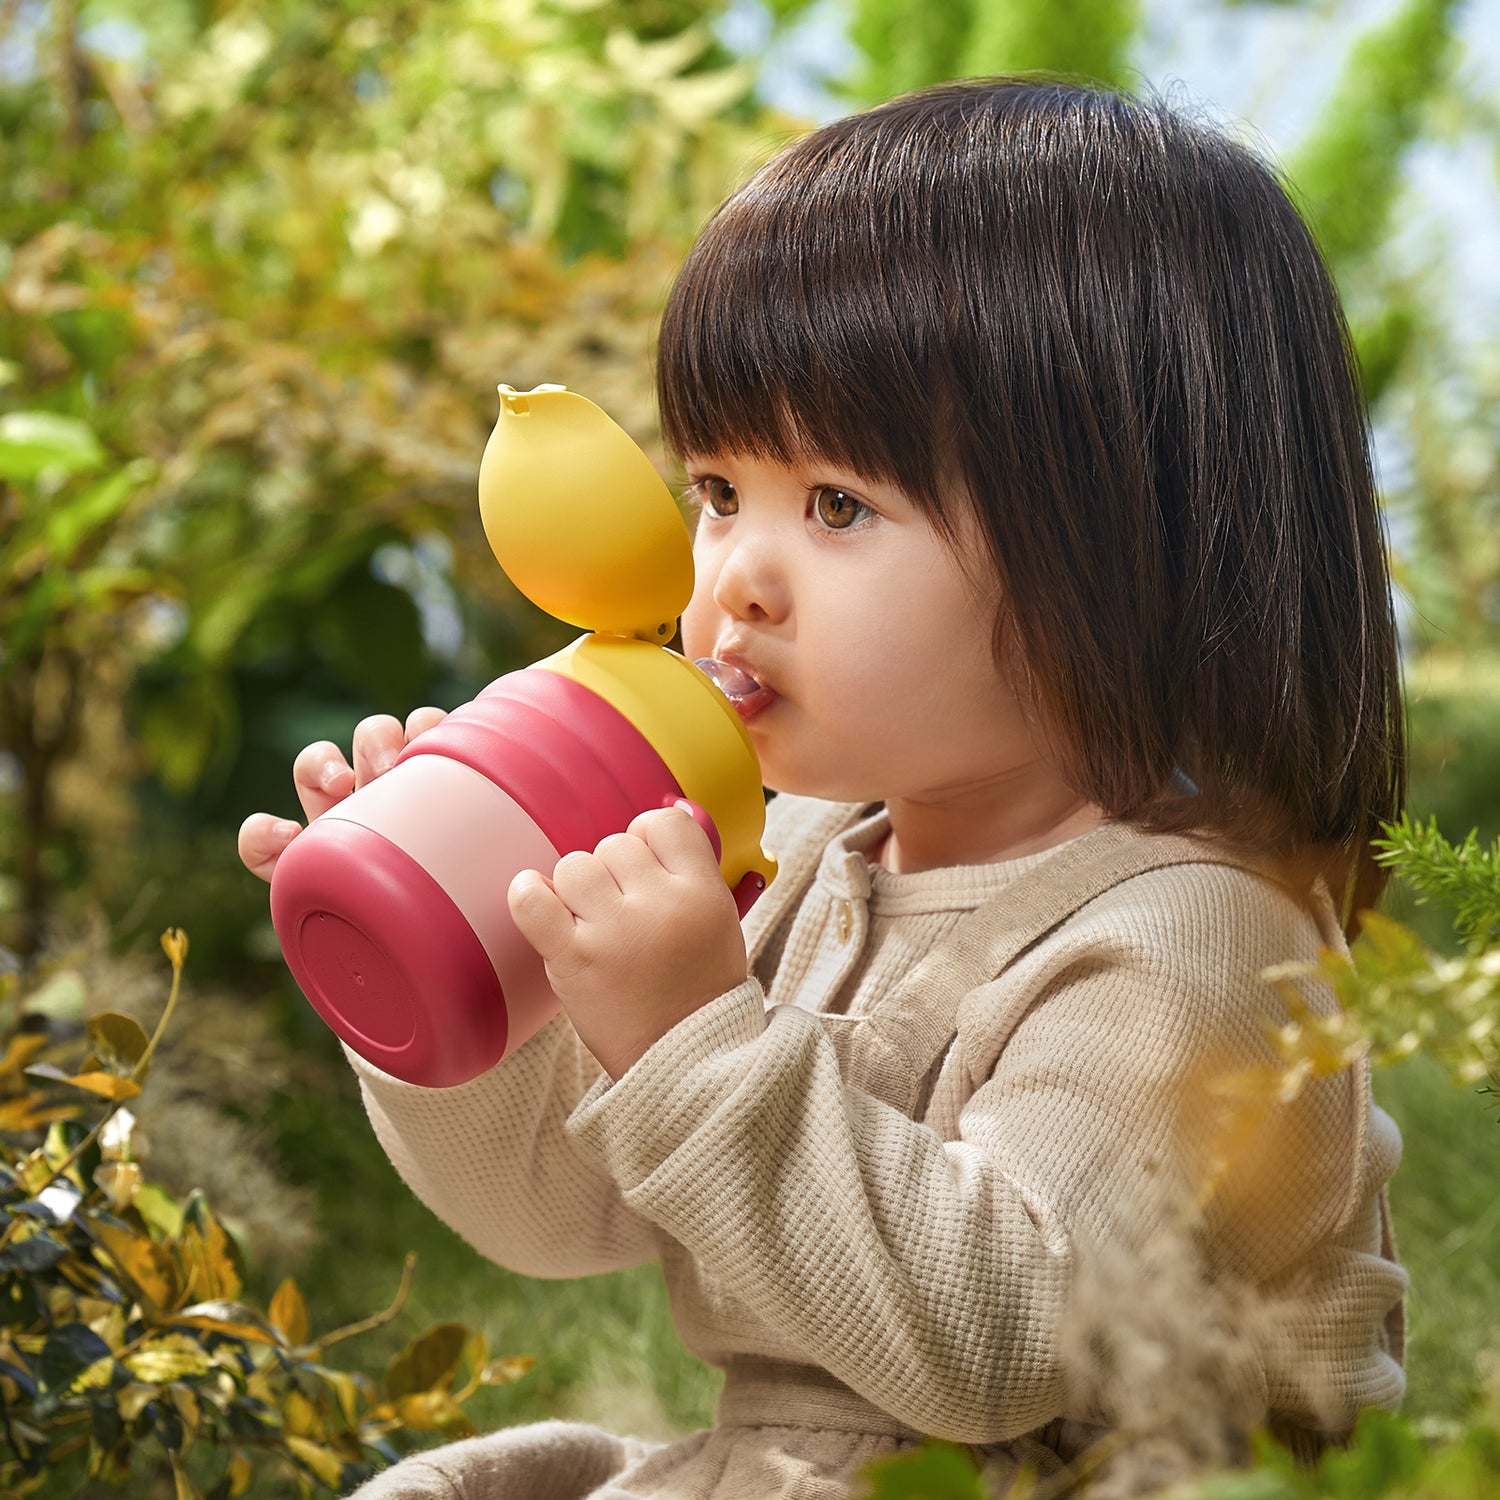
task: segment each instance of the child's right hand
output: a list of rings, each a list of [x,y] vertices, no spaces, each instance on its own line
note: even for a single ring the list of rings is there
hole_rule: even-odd
[[[310,822],[361,786],[388,770],[406,744],[444,719],[446,711],[433,707],[422,707],[409,714],[404,725],[390,715],[371,716],[361,721],[354,730],[352,767],[339,748],[328,740],[305,746],[293,762],[293,780],[302,809]],[[243,822],[238,835],[238,855],[250,872],[269,882],[279,858],[303,825],[266,813],[253,813]]]

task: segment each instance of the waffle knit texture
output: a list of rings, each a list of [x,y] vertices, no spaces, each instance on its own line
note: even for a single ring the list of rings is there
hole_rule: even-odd
[[[1263,970],[1344,944],[1327,900],[1304,904],[1241,858],[1202,842],[1108,827],[1041,854],[995,864],[895,875],[865,857],[889,827],[883,811],[781,795],[770,804],[765,842],[782,870],[745,922],[753,976],[679,1023],[617,1081],[605,1076],[562,1015],[481,1078],[445,1091],[402,1084],[352,1056],[377,1136],[402,1177],[438,1215],[498,1264],[537,1277],[577,1277],[659,1259],[684,1343],[726,1374],[715,1429],[646,1454],[594,1429],[545,1424],[439,1450],[446,1490],[388,1471],[367,1493],[487,1500],[523,1495],[720,1497],[844,1496],[867,1460],[930,1434],[973,1445],[997,1467],[1057,1468],[1118,1415],[1110,1390],[1070,1366],[1068,1320],[1097,1255],[1141,1252],[1175,1230],[1206,1181],[1217,1184],[1189,1231],[1210,1285],[1246,1289],[1277,1312],[1254,1338],[1246,1401],[1304,1452],[1346,1429],[1363,1406],[1396,1406],[1402,1395],[1400,1315],[1406,1280],[1391,1251],[1383,1189],[1401,1154],[1395,1124],[1373,1104],[1363,1065],[1309,1083],[1226,1145],[1223,1077],[1275,1061],[1265,1027],[1284,1011]],[[570,1487],[528,1480],[536,1443],[587,1477]],[[1313,1007],[1332,1013],[1332,995],[1309,987]]]

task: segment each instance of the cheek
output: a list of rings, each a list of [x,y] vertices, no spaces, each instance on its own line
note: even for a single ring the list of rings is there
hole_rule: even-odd
[[[690,659],[712,654],[717,636],[720,613],[712,598],[711,587],[700,572],[695,583],[694,592],[681,618],[681,630],[684,654]]]

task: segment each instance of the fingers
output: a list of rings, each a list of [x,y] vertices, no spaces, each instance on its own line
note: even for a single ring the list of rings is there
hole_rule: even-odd
[[[362,786],[389,770],[406,744],[406,734],[402,724],[391,715],[373,715],[361,720],[355,729],[353,739],[353,767],[356,787]]]
[[[409,743],[420,734],[434,727],[446,717],[446,711],[429,705],[413,710],[407,717],[405,724],[405,742]]]
[[[293,781],[301,807],[309,821],[319,816],[351,793],[355,786],[355,774],[338,747],[329,741],[320,741],[307,746],[297,755],[293,765]]]
[[[403,725],[390,715],[371,716],[361,721],[354,733],[353,766],[332,741],[319,741],[305,747],[293,761],[293,781],[301,808],[309,821],[316,819],[361,786],[390,768],[405,745],[443,720],[445,711],[429,706],[411,711]],[[238,836],[238,855],[251,872],[269,881],[278,858],[302,827],[294,821],[259,812],[245,819]]]
[[[718,870],[718,862],[707,834],[692,815],[680,806],[649,811],[638,816],[631,823],[628,831],[647,845],[655,858],[665,870],[674,875],[704,875]]]
[[[575,922],[573,914],[557,894],[549,880],[536,870],[523,870],[514,877],[507,892],[509,911],[518,931],[544,959],[560,951],[572,938]]]
[[[301,825],[289,819],[281,819],[265,813],[255,813],[246,818],[239,831],[237,848],[240,859],[249,871],[267,882],[271,879],[276,862],[294,837],[301,831]]]

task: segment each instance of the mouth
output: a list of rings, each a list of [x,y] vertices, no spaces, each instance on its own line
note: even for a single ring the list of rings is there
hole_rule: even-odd
[[[726,697],[744,722],[748,723],[766,709],[777,697],[775,690],[764,684],[735,656],[726,656],[719,658],[700,658],[695,663]]]

